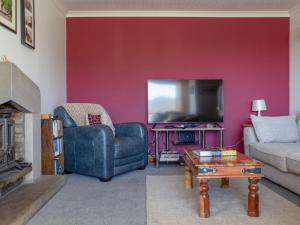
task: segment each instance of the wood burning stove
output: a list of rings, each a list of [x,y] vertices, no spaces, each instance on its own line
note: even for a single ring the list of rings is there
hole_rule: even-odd
[[[0,109],[0,172],[11,168],[17,165],[16,161],[15,160],[15,153],[14,149],[15,143],[14,139],[15,129],[14,122],[11,118],[11,114],[18,111],[14,109],[10,108],[8,108],[2,109],[4,108]]]

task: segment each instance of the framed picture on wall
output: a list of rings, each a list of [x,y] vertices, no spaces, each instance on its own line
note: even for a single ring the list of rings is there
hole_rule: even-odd
[[[33,50],[35,47],[35,15],[34,0],[21,0],[21,42],[28,47],[32,48]]]
[[[17,31],[17,0],[0,0],[0,25],[1,25],[7,28],[13,32],[16,33]]]

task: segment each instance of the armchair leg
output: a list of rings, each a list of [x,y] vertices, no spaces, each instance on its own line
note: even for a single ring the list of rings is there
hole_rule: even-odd
[[[64,171],[64,174],[73,174],[73,172],[69,171]]]
[[[137,169],[140,170],[145,170],[145,169],[147,165],[143,166]]]
[[[108,178],[104,177],[99,177],[98,179],[102,182],[107,182],[111,181],[112,177],[106,177]]]

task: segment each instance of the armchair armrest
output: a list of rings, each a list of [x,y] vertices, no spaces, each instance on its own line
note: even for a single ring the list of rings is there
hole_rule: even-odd
[[[74,171],[79,173],[84,174],[95,176],[103,178],[108,178],[113,176],[114,159],[114,154],[113,141],[114,139],[112,130],[108,126],[102,125],[96,125],[94,126],[86,126],[66,128],[64,130],[64,142],[65,146],[66,170]]]
[[[244,143],[244,152],[247,156],[251,156],[249,145],[251,144],[258,143],[258,141],[255,131],[253,127],[244,127],[243,131]]]
[[[148,137],[147,131],[148,132],[147,128],[143,123],[133,122],[129,122],[131,123],[126,123],[114,124],[116,137],[117,136],[124,136],[139,137],[143,138]]]
[[[148,163],[148,130],[146,126],[143,123],[131,122],[129,123],[114,124],[115,129],[115,133],[116,137],[126,136],[133,137],[137,137],[142,138],[143,142],[144,156],[144,165],[145,167]]]

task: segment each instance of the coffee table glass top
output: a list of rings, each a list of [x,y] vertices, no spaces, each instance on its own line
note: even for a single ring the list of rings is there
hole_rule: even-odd
[[[193,153],[193,150],[185,150],[184,154],[192,161],[193,165],[197,167],[202,166],[200,167],[207,166],[222,167],[227,166],[225,167],[236,166],[247,166],[262,167],[264,164],[261,162],[254,159],[252,159],[241,153],[237,152],[237,156],[210,156],[212,157],[204,156],[198,156]]]

